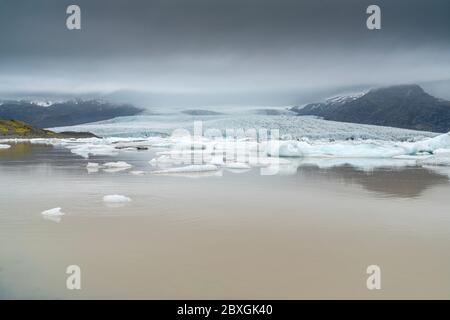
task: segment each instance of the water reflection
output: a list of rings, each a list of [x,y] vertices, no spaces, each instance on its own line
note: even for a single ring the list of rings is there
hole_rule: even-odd
[[[26,161],[42,159],[49,159],[48,155],[53,149],[53,145],[43,144],[38,144],[26,142],[22,142],[18,143],[8,143],[11,147],[8,149],[0,149],[0,162],[11,161]]]
[[[406,198],[417,198],[426,190],[435,186],[449,183],[449,177],[438,173],[430,169],[419,167],[391,168],[377,168],[370,171],[363,171],[349,165],[334,167],[325,169],[310,165],[298,167],[298,174],[313,179],[326,179],[341,182],[347,184],[357,184],[361,186],[365,189],[378,195],[384,196]]]
[[[368,191],[384,197],[416,198],[422,195],[426,190],[438,185],[449,184],[450,168],[444,167],[418,167],[415,160],[381,159],[372,159],[356,158],[352,159],[336,158],[297,158],[293,159],[282,158],[277,166],[271,165],[267,166],[255,167],[250,170],[236,170],[227,168],[211,172],[188,172],[170,176],[182,178],[191,177],[200,178],[208,176],[221,177],[225,171],[232,174],[236,180],[244,179],[246,175],[250,176],[255,174],[266,175],[268,180],[272,176],[290,176],[299,175],[312,181],[319,181],[328,180],[335,183],[360,185]],[[18,143],[11,143],[11,148],[0,151],[0,173],[13,175],[19,172],[45,170],[49,174],[57,174],[53,169],[58,169],[59,173],[72,175],[89,174],[95,176],[100,175],[104,172],[109,174],[108,179],[117,175],[132,175],[122,168],[104,169],[100,171],[96,168],[78,171],[73,168],[85,168],[88,161],[100,163],[119,160],[131,163],[137,172],[148,173],[159,168],[150,165],[149,160],[155,156],[155,150],[130,152],[122,152],[117,156],[96,156],[85,159],[72,153],[67,149],[44,144]],[[11,166],[21,166],[20,170],[9,170]]]

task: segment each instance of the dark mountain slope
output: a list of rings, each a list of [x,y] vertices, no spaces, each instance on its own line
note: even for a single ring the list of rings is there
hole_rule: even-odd
[[[327,120],[387,126],[419,130],[438,132],[450,132],[450,102],[436,98],[428,94],[418,85],[402,85],[376,89],[371,90],[367,93],[359,97],[344,98],[337,101],[331,100],[324,103],[316,103],[307,105],[301,109],[297,107],[290,109],[300,115],[314,115],[322,117]]]
[[[114,104],[102,101],[94,100],[71,100],[64,102],[59,102],[46,107],[42,106],[26,101],[11,101],[0,103],[0,118],[21,120],[39,128],[44,128],[73,125],[110,119],[122,116],[133,116],[143,111],[129,104]]]

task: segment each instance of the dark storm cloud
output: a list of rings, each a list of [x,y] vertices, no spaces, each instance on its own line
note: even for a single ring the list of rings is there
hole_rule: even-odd
[[[222,102],[291,103],[308,93],[384,84],[412,82],[445,84],[450,75],[450,2],[446,0],[425,1],[409,0],[370,1],[362,0],[167,0],[127,1],[122,0],[50,1],[1,0],[0,5],[0,92],[105,93],[135,91],[162,98],[153,103],[163,104],[176,95],[183,97],[206,96],[201,102],[218,103]],[[65,9],[70,4],[78,4],[82,10],[82,31],[70,31],[65,28]],[[367,31],[365,10],[369,4],[378,4],[382,10],[382,31]]]

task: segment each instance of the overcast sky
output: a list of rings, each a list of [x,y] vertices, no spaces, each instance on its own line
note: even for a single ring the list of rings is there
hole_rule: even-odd
[[[321,96],[346,91],[355,91],[369,87],[405,83],[419,83],[432,93],[450,99],[450,0],[389,0],[385,1],[361,0],[81,0],[0,0],[0,97],[15,96],[101,96],[134,102],[142,106],[245,104],[264,105],[288,105],[308,102]],[[82,31],[70,31],[66,29],[66,7],[72,3],[81,6]],[[382,30],[371,31],[366,28],[366,7],[371,4],[378,4],[382,11]]]

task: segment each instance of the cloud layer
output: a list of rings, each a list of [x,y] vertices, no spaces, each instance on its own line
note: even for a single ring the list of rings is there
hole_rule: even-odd
[[[376,1],[382,10],[382,29],[378,31],[367,30],[365,9],[374,2],[363,0],[238,0],[117,0],[75,1],[82,9],[82,31],[70,31],[65,28],[66,8],[72,1],[50,0],[32,1],[20,0],[0,3],[0,94],[5,95],[28,93],[63,95],[105,95],[125,99],[133,97],[141,104],[149,105],[206,104],[244,103],[265,104],[288,104],[297,103],[312,96],[342,90],[350,90],[370,86],[415,82],[427,85],[445,95],[450,76],[450,2],[443,0],[430,2],[414,0]]]

